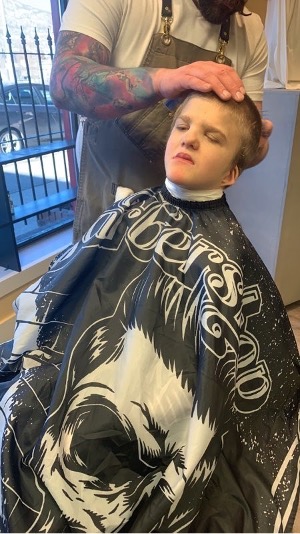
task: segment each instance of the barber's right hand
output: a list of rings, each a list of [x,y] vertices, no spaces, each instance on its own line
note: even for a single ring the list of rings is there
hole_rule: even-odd
[[[238,101],[243,100],[245,92],[243,83],[235,70],[230,66],[210,61],[199,61],[174,69],[153,69],[152,78],[155,92],[163,98],[173,98],[189,90],[193,90],[201,92],[207,92],[214,91],[221,99],[226,100],[232,98]]]

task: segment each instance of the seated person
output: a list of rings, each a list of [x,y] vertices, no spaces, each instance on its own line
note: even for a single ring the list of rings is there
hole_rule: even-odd
[[[16,326],[13,342],[2,345],[0,373],[2,532],[291,532],[297,506],[299,445],[297,429],[299,378],[299,353],[283,303],[272,278],[228,206],[223,189],[234,183],[258,148],[262,120],[251,100],[221,102],[215,94],[191,93],[176,112],[165,155],[166,185],[136,193],[118,202],[102,214],[81,240],[58,256],[44,276],[19,296],[16,302]]]

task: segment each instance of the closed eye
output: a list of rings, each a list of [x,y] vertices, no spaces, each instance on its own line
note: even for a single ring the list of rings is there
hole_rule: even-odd
[[[218,128],[212,127],[211,125],[207,125],[203,130],[204,134],[209,140],[210,142],[222,145],[225,143],[226,145],[227,140],[226,135]]]
[[[208,133],[207,132],[206,136],[210,142],[218,144],[221,144],[221,140],[218,136]]]
[[[174,126],[175,129],[179,131],[187,131],[190,127],[190,118],[184,115],[180,115],[176,120]]]
[[[186,131],[189,129],[187,127],[183,126],[176,126],[176,129],[179,131]]]
[[[176,123],[175,125],[175,129],[179,131],[185,131],[189,129],[189,125],[188,125],[185,123]]]

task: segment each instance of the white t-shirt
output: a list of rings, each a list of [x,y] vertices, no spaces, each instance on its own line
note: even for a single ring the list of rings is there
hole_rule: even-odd
[[[69,0],[62,22],[61,30],[75,31],[90,36],[103,44],[111,53],[110,65],[121,68],[131,68],[140,66],[153,34],[159,32],[161,27],[161,0]],[[257,14],[246,17],[236,14],[231,19],[230,39],[225,53],[231,60],[233,66],[243,81],[247,92],[254,101],[262,101],[264,74],[267,62],[267,45],[262,22]],[[217,51],[220,26],[211,24],[202,17],[192,0],[173,0],[173,21],[170,32],[173,36],[208,50]],[[245,12],[250,12],[245,8]]]

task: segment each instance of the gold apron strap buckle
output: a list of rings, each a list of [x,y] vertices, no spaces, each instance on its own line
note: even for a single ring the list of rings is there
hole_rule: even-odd
[[[169,46],[171,42],[171,34],[170,36],[171,25],[173,21],[173,18],[171,17],[163,17],[163,30],[162,41],[165,46]]]
[[[221,40],[223,39],[219,39],[219,44],[215,61],[220,64],[224,64],[226,60],[225,55],[225,50],[227,43],[228,42]]]
[[[227,17],[221,25],[218,44],[217,54],[215,60],[217,63],[224,64],[226,60],[225,56],[225,52],[226,46],[227,45],[229,41],[230,29],[230,17]]]

